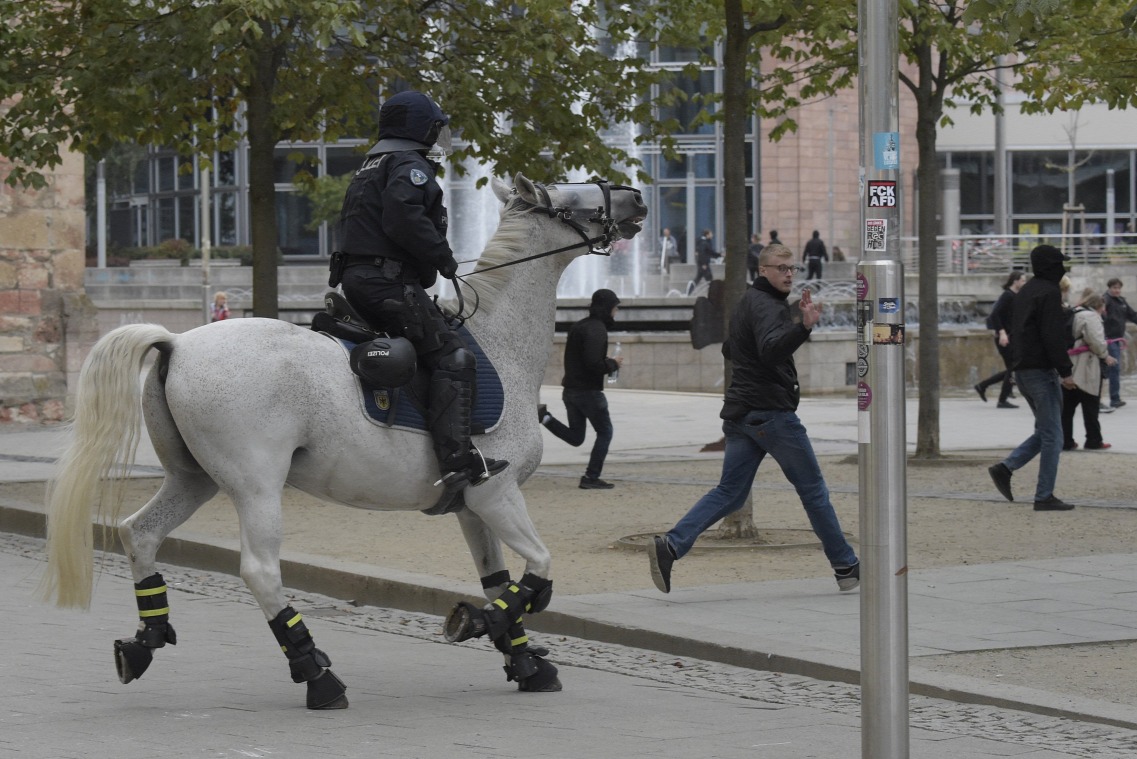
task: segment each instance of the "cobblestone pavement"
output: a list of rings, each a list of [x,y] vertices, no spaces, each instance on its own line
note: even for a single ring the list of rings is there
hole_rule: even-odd
[[[468,745],[417,736],[413,742],[392,738],[385,749],[374,737],[320,736],[332,724],[343,730],[360,721],[357,706],[345,713],[324,713],[284,708],[298,729],[293,732],[277,724],[257,745],[218,741],[211,716],[192,710],[149,713],[150,720],[122,718],[117,724],[92,724],[92,716],[107,714],[85,703],[123,693],[110,670],[110,639],[130,633],[130,607],[121,604],[122,628],[105,629],[104,615],[90,615],[91,629],[80,632],[80,639],[95,635],[106,649],[104,679],[93,683],[91,666],[84,665],[77,681],[57,702],[44,684],[46,672],[66,669],[61,652],[49,653],[61,642],[58,623],[38,624],[49,617],[48,607],[24,601],[39,569],[29,562],[42,560],[43,540],[0,533],[0,553],[23,561],[0,600],[0,633],[18,655],[2,657],[6,696],[0,696],[0,755],[18,757],[130,757],[147,755],[268,757],[273,756],[519,756],[701,756],[822,757],[855,755],[861,717],[858,687],[758,671],[566,637],[541,636],[537,643],[548,646],[567,686],[579,694],[591,672],[618,677],[659,709],[646,710],[633,699],[621,699],[629,714],[593,715],[587,728],[562,729],[526,747],[526,730],[542,736],[564,718],[568,728],[585,707],[556,696],[514,694],[502,701],[503,719],[522,719],[517,745],[505,748],[485,725],[471,724]],[[1137,757],[1137,731],[919,697],[911,697],[909,722],[914,757],[988,757],[1120,759]],[[425,659],[437,658],[442,666],[461,648],[495,656],[488,644],[478,640],[455,646],[443,642],[439,617],[373,607],[357,607],[322,595],[293,593],[294,605],[308,618],[317,641],[353,632],[397,636],[400,640],[438,645]],[[173,620],[191,619],[216,605],[189,602],[194,599],[257,606],[240,580],[229,575],[163,566],[162,572],[172,590]],[[753,732],[742,742],[717,727],[698,744],[689,738],[664,741],[670,725],[642,725],[652,715],[667,720],[667,697],[683,694],[693,699],[691,709],[736,707],[735,727]],[[111,590],[128,601],[129,571],[122,557],[111,555],[97,558],[98,592]],[[243,684],[250,721],[265,718],[258,703],[290,697],[300,700],[298,685],[277,692]],[[601,740],[606,720],[656,737],[638,737],[645,754],[635,751],[623,735]],[[271,647],[266,629],[249,646],[259,660]],[[123,746],[104,754],[106,734],[122,730]],[[392,723],[368,726],[402,731],[408,726],[391,716]],[[794,735],[794,740],[780,739],[767,721]],[[171,666],[168,648],[153,665]],[[224,646],[239,644],[232,636],[218,632]],[[211,631],[226,624],[219,618],[206,620]],[[232,674],[237,681],[254,673],[244,669]],[[414,661],[423,660],[422,647],[414,646]],[[388,654],[401,647],[397,640],[383,649]],[[151,685],[163,682],[160,676],[147,678]],[[271,674],[282,675],[284,659]],[[191,664],[173,659],[175,669]],[[471,690],[461,678],[457,690]],[[362,686],[365,698],[376,687]],[[592,697],[605,703],[601,689]],[[50,641],[48,657],[40,644]],[[354,715],[338,721],[332,714]],[[241,749],[212,748],[242,744]]]

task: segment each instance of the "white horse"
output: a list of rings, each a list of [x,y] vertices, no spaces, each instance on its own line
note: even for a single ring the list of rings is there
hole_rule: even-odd
[[[361,412],[361,390],[340,344],[324,335],[277,320],[252,318],[221,321],[176,335],[152,323],[120,327],[98,340],[81,369],[70,440],[48,498],[48,565],[43,591],[60,606],[89,606],[93,580],[92,510],[111,524],[118,522],[122,484],[134,459],[142,416],[166,475],[159,491],[142,509],[119,523],[119,535],[132,569],[140,618],[137,635],[114,643],[119,680],[130,683],[150,665],[153,649],[176,643],[164,584],[154,559],[163,540],[220,490],[233,500],[240,520],[241,576],[257,600],[287,657],[294,682],[306,682],[308,708],[346,708],[345,688],[283,592],[279,562],[282,539],[281,494],[285,484],[334,503],[372,510],[425,510],[439,501],[439,471],[429,435],[417,431],[377,426]],[[461,603],[446,621],[447,638],[456,641],[487,633],[506,657],[507,672],[522,690],[560,690],[556,668],[543,658],[548,652],[527,645],[521,615],[544,609],[551,595],[550,554],[532,525],[519,487],[539,465],[543,447],[536,414],[539,389],[553,343],[557,280],[574,257],[639,232],[647,212],[638,190],[603,183],[538,185],[518,174],[512,187],[495,180],[494,191],[505,204],[499,227],[468,280],[481,302],[467,323],[500,375],[506,401],[500,423],[475,440],[481,452],[512,464],[480,487],[468,487],[457,516],[490,604],[480,608]],[[501,541],[525,560],[525,575],[516,583],[508,577]],[[153,347],[160,356],[143,384],[138,381],[143,361]]]

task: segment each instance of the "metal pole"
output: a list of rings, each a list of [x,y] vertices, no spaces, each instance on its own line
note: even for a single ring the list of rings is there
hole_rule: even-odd
[[[96,205],[96,214],[97,268],[102,269],[107,267],[107,222],[106,193],[105,160],[100,160],[97,164]]]
[[[210,275],[211,235],[211,212],[210,171],[206,167],[200,171],[201,197],[201,209],[200,234],[202,258],[203,314],[206,325],[210,322],[211,314]]]
[[[859,501],[861,545],[861,655],[862,759],[906,759],[909,755],[907,573],[906,542],[906,460],[904,363],[906,338],[903,264],[900,257],[900,145],[898,105],[898,0],[859,0],[859,71],[861,146],[863,255],[857,268]]]
[[[994,219],[993,230],[996,235],[1003,236],[1010,232],[1007,214],[1007,156],[1006,147],[1003,85],[1003,74],[1004,56],[997,56],[995,73],[996,99],[994,150]]]

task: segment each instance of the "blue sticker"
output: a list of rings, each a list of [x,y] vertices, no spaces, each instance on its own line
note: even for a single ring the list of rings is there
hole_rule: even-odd
[[[895,297],[891,298],[882,298],[878,299],[878,309],[880,313],[887,314],[891,314],[898,313],[900,309],[900,299]]]
[[[417,186],[423,185],[430,180],[427,174],[419,169],[415,168],[410,171],[410,178],[413,184]]]
[[[875,167],[879,170],[892,170],[900,168],[899,155],[899,132],[878,132],[873,134],[873,140],[875,159]]]

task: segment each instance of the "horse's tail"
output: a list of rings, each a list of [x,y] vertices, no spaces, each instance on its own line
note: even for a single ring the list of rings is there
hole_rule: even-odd
[[[62,607],[89,607],[93,585],[93,546],[92,511],[105,526],[116,524],[126,477],[133,464],[141,430],[141,367],[148,351],[155,346],[169,346],[174,335],[160,325],[136,324],[118,328],[100,339],[93,347],[80,372],[68,445],[57,463],[57,473],[49,485],[47,500],[47,569],[41,587],[44,598]]]

